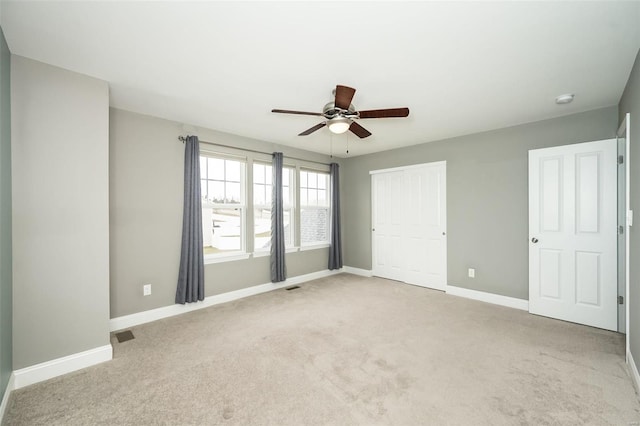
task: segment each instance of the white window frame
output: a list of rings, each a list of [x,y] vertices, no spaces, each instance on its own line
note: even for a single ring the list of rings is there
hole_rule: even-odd
[[[325,170],[320,170],[309,168],[300,168],[300,176],[298,180],[297,191],[299,195],[300,221],[299,231],[300,239],[300,251],[310,250],[323,247],[329,247],[330,245],[332,216],[331,197],[331,177],[329,172]],[[304,210],[314,210],[312,209],[323,210],[327,210],[327,224],[326,239],[322,241],[303,242],[302,215]],[[307,186],[303,187],[302,184],[302,173],[313,173],[326,176],[326,205],[320,205],[302,204],[303,197],[302,194],[303,189],[313,189],[320,190],[319,186],[316,182],[316,187],[310,187],[307,179]]]
[[[212,253],[204,254],[204,263],[207,264],[248,258],[251,255],[246,251],[247,243],[247,212],[248,208],[247,197],[247,160],[243,157],[228,155],[201,150],[200,154],[200,158],[211,158],[228,161],[234,161],[240,163],[240,203],[236,204],[226,203],[218,203],[207,201],[203,196],[202,205],[203,210],[208,209],[225,209],[229,210],[240,209],[240,249],[216,253]],[[213,180],[208,177],[203,178],[203,172],[201,169],[201,185]],[[203,227],[203,239],[204,233],[208,231]],[[225,173],[223,182],[227,182]]]

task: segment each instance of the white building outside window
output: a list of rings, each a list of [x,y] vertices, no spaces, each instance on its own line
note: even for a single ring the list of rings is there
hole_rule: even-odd
[[[330,177],[328,173],[315,171],[300,170],[300,216],[301,224],[300,228],[301,236],[300,234],[301,245],[305,246],[325,244],[329,244],[330,220],[330,204],[329,181]]]

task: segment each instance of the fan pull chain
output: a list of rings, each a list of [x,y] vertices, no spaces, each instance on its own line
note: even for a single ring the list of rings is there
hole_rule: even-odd
[[[347,131],[346,135],[347,139],[347,147],[346,154],[349,154],[349,135]]]
[[[330,158],[333,158],[333,132],[330,132]]]

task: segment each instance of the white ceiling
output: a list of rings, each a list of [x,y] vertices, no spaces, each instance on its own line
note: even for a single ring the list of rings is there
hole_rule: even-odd
[[[408,118],[360,120],[360,124],[374,134],[363,141],[351,134],[348,141],[352,156],[555,117],[618,104],[640,44],[640,2],[268,2],[239,2],[3,1],[1,21],[11,52],[109,81],[112,106],[194,125],[328,154],[331,134],[326,128],[304,138],[296,135],[320,121],[319,117],[273,114],[269,110],[277,108],[320,112],[337,83],[357,88],[353,103],[359,110],[408,106],[412,112]],[[333,135],[334,155],[345,156],[347,135]],[[576,93],[574,103],[560,107],[553,102],[557,94]]]

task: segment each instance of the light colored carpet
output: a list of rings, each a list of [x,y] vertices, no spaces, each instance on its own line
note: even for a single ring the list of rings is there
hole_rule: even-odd
[[[461,298],[392,281],[343,274],[307,283],[292,291],[279,290],[133,328],[135,340],[119,343],[113,338],[114,361],[13,392],[5,421],[11,425],[216,425],[379,425],[461,424],[468,425],[531,424],[628,424],[640,421],[640,407],[624,362],[624,339],[619,334],[531,315],[525,312]]]

